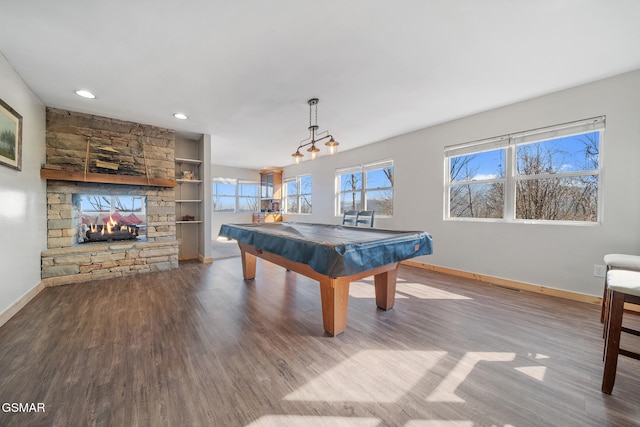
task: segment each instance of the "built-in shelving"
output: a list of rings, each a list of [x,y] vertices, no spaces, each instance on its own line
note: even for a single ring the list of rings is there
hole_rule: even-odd
[[[198,260],[205,263],[211,262],[211,215],[212,209],[211,190],[212,181],[211,174],[211,143],[210,136],[204,135],[196,141],[185,137],[176,135],[175,144],[175,180],[176,184],[175,195],[175,212],[176,236],[180,243],[178,257],[180,261],[193,260]]]
[[[202,161],[198,159],[182,158],[176,157],[175,160],[176,163],[189,164],[195,164],[199,165],[203,162]]]
[[[200,230],[200,226],[203,222],[200,217],[202,200],[201,191],[202,180],[200,167],[202,163],[201,159],[178,157],[175,158],[176,170],[176,214],[177,236],[181,243],[179,249],[179,259],[184,260],[193,259],[198,257],[199,240],[202,238]],[[185,146],[185,151],[189,148]],[[192,154],[196,154],[195,149]]]
[[[282,204],[282,171],[278,169],[262,170],[261,172],[260,191],[260,212],[279,212]]]

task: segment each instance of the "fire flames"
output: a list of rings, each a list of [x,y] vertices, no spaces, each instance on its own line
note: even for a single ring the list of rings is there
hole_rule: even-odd
[[[99,233],[104,237],[106,229],[106,234],[114,234],[115,231],[126,231],[135,235],[134,230],[131,226],[125,225],[121,225],[118,227],[119,223],[112,218],[112,216],[109,216],[109,220],[105,226],[99,228],[97,224],[91,224],[89,232],[94,233]]]
[[[135,239],[138,234],[138,227],[134,225],[119,224],[111,215],[105,225],[101,226],[94,223],[89,225],[86,235],[87,240],[104,240],[95,238],[100,235],[101,237],[108,236],[108,240],[115,239],[113,240]],[[107,241],[107,238],[103,239]]]

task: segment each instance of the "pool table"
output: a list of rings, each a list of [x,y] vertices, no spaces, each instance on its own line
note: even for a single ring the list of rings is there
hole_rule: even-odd
[[[349,289],[350,282],[374,275],[376,305],[385,311],[394,306],[397,272],[400,261],[420,255],[432,254],[432,237],[424,231],[401,231],[351,227],[347,226],[290,222],[276,223],[226,224],[221,225],[219,235],[237,241],[241,251],[243,275],[245,280],[255,279],[257,257],[261,258],[308,277],[319,281],[320,287],[324,330],[332,337],[346,331]]]

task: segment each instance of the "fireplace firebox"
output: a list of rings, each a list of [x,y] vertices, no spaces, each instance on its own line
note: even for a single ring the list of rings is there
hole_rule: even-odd
[[[74,194],[74,205],[80,208],[80,216],[81,221],[79,225],[78,243],[104,242],[126,240],[136,240],[145,238],[146,224],[146,196],[116,195],[79,194]]]
[[[138,227],[135,225],[131,225],[121,224],[114,221],[110,221],[105,225],[92,225],[87,230],[83,238],[84,242],[98,242],[107,241],[130,240],[137,240],[138,232]]]

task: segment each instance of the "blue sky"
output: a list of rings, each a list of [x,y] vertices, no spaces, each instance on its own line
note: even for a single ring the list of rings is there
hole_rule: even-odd
[[[392,187],[392,184],[384,171],[389,168],[380,168],[366,171],[367,189],[378,188],[387,188]],[[356,190],[362,189],[362,179],[363,173],[359,172],[354,172],[353,174],[349,173],[341,175],[341,191],[348,191],[353,190],[351,182],[351,176],[354,175],[356,180]],[[392,172],[391,171],[393,177],[393,168],[390,168]]]
[[[595,147],[599,152],[600,144],[600,132],[591,132],[591,133],[575,135],[528,144],[519,145],[517,149],[518,159],[524,150],[534,150],[538,145],[543,153],[552,153],[551,161],[556,172],[573,172],[592,168],[598,164],[597,153],[593,155],[587,151],[585,141],[590,137],[595,143]],[[505,154],[506,150],[499,149],[459,157],[471,157],[468,166],[469,171],[474,172],[472,180],[493,179],[502,177],[504,170]],[[461,174],[458,179],[464,179]]]

